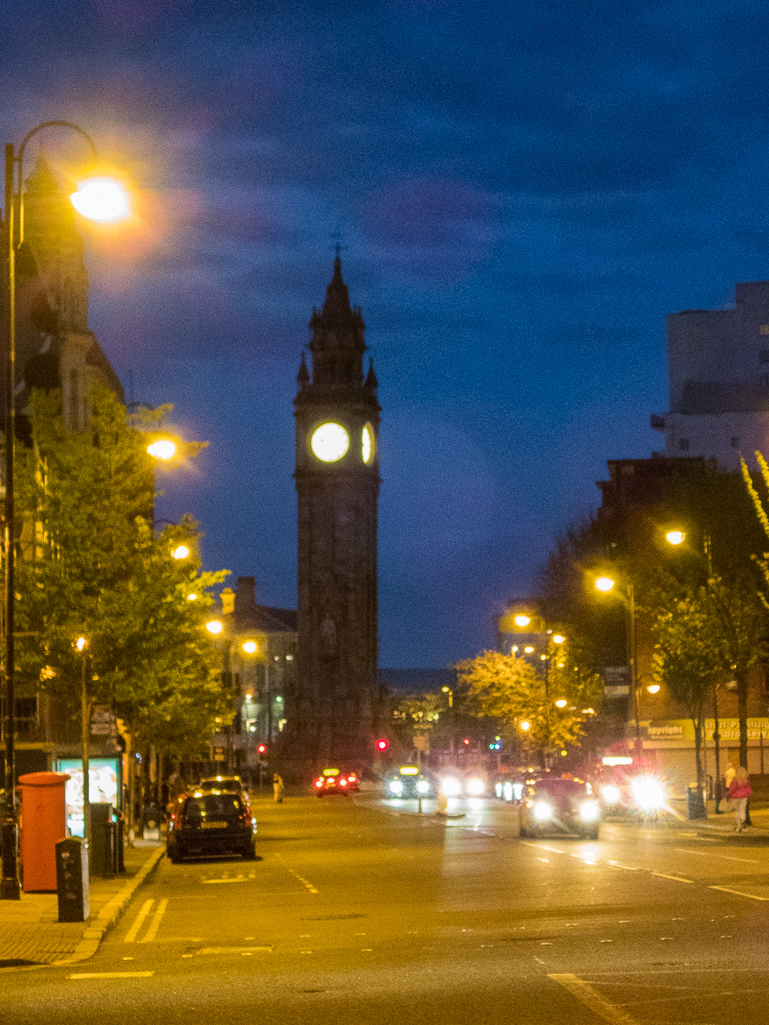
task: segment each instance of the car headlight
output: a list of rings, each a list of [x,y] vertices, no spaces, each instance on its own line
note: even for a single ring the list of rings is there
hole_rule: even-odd
[[[666,807],[667,799],[665,788],[661,781],[651,776],[640,776],[633,780],[631,788],[635,804],[641,812],[651,812],[658,811]]]
[[[514,792],[512,782],[506,781],[503,785],[503,796],[505,800],[509,802],[513,800]]]
[[[399,796],[403,793],[403,784],[401,780],[393,780],[388,783],[388,788],[391,794]]]
[[[553,816],[553,808],[549,803],[540,800],[534,802],[532,812],[535,819],[540,822],[550,820]]]
[[[474,777],[467,780],[465,787],[466,791],[469,796],[481,796],[485,791],[485,783],[482,778]]]
[[[462,788],[460,781],[454,777],[444,777],[441,781],[441,788],[444,795],[448,797],[454,797],[461,794]]]
[[[416,789],[418,793],[423,795],[430,792],[430,784],[428,780],[418,780],[416,784]]]
[[[580,817],[584,822],[594,822],[600,818],[600,808],[597,802],[592,800],[582,802],[579,809]]]
[[[616,785],[608,784],[601,788],[601,796],[604,802],[608,805],[618,805],[621,801],[621,791]]]

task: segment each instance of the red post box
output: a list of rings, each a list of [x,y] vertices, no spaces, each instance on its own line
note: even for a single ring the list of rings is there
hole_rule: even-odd
[[[67,835],[66,818],[65,785],[69,777],[66,773],[39,772],[19,776],[18,781],[22,791],[21,810],[21,857],[23,868],[23,888],[25,892],[57,891],[56,856],[55,844]]]

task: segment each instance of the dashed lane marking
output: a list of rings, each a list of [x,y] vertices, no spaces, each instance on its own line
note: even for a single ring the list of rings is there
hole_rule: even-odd
[[[727,887],[715,885],[708,886],[708,888],[741,896],[760,901],[769,901],[769,897],[756,895],[748,893]]]
[[[313,884],[287,865],[282,857],[278,857],[287,872],[302,883],[303,885],[310,893],[317,894],[318,891]]]
[[[690,884],[693,884],[694,881],[680,876],[676,876],[654,871],[653,870],[650,874],[660,878],[668,879],[674,881]]]
[[[68,975],[66,979],[75,980],[98,979],[146,978],[153,976],[155,971],[136,971],[134,972],[108,972],[76,973]]]
[[[588,983],[571,974],[549,974],[549,978],[565,988],[578,1000],[589,1008],[604,1021],[616,1025],[638,1025],[637,1021],[621,1008],[609,1001],[600,994]]]

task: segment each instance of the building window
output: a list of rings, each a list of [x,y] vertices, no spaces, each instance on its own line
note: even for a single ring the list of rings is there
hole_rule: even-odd
[[[739,449],[739,437],[734,436],[730,438],[730,447],[733,449]]]
[[[678,444],[679,450],[684,451],[688,451],[690,447],[690,440],[687,438],[680,438]]]
[[[758,355],[759,363],[769,363],[769,349],[763,348],[765,349],[760,349]]]

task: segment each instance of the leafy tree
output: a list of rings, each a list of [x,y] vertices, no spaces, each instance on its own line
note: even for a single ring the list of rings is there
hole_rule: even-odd
[[[702,759],[703,730],[707,704],[717,686],[724,678],[724,665],[726,657],[719,631],[713,629],[713,607],[710,596],[704,588],[674,598],[665,610],[658,614],[653,627],[657,637],[657,646],[653,660],[654,678],[666,685],[671,695],[685,706],[693,724],[695,740],[695,756],[698,788],[704,785],[705,774]]]
[[[507,740],[518,746],[525,737],[525,745],[539,748],[546,753],[552,748],[575,744],[582,734],[585,718],[593,712],[600,696],[600,682],[595,676],[582,674],[571,664],[566,650],[559,650],[546,679],[524,658],[486,650],[475,658],[459,662],[456,666],[464,709],[471,714],[489,717],[497,721]],[[555,704],[560,700],[566,702],[562,708]]]
[[[69,431],[61,414],[61,393],[34,393],[31,404],[32,448],[20,454],[18,483],[23,556],[18,563],[19,631],[26,634],[17,647],[21,673],[58,697],[73,712],[80,692],[84,656],[87,660],[86,715],[94,703],[110,704],[136,737],[170,751],[189,750],[213,732],[214,718],[232,713],[218,675],[218,654],[203,627],[210,588],[227,574],[200,573],[198,526],[190,517],[157,533],[153,530],[154,464],[146,452],[146,435],[136,428],[158,426],[151,418],[138,426],[110,390],[96,389],[89,395],[90,415],[86,430]],[[171,555],[182,542],[191,550],[186,560]],[[83,656],[73,646],[79,635],[88,641]]]

